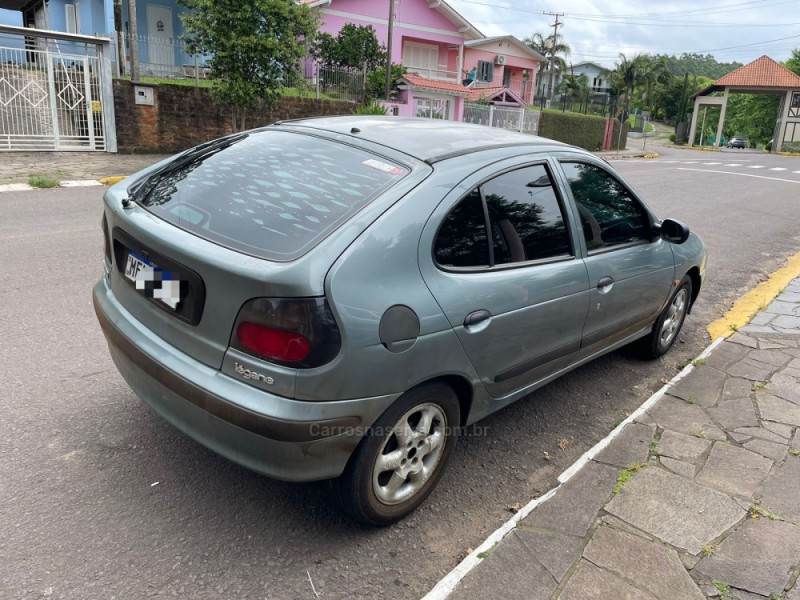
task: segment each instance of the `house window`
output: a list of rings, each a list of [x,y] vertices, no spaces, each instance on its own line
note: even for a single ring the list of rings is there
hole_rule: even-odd
[[[450,119],[450,100],[445,98],[425,97],[415,97],[415,116],[421,118],[428,118],[444,120]]]
[[[79,25],[78,4],[65,4],[66,30],[67,33],[78,34],[80,29]]]
[[[403,48],[403,54],[402,61],[404,66],[411,70],[416,70],[420,72],[420,75],[429,77],[435,75],[438,68],[439,50],[438,46],[409,42],[405,42]]]
[[[486,61],[478,61],[477,66],[477,80],[485,82],[493,82],[493,71],[494,67],[493,63]]]

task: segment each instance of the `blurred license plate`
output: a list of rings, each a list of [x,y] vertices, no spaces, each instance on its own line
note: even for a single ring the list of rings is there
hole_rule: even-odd
[[[152,262],[132,252],[129,251],[124,275],[127,279],[134,283],[136,290],[149,298],[161,301],[175,311],[181,300],[181,293],[182,283],[174,274],[162,270]]]

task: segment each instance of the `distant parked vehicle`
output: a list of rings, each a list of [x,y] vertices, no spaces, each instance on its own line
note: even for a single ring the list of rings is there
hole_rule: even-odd
[[[746,149],[746,141],[740,138],[733,137],[727,144],[727,148],[731,148]]]

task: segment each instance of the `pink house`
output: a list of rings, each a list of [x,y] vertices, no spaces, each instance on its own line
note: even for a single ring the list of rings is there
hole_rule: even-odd
[[[403,64],[409,73],[400,81],[401,93],[396,102],[384,102],[396,115],[462,120],[465,99],[476,95],[462,84],[471,68],[490,59],[492,68],[492,79],[473,83],[471,87],[494,84],[495,78],[501,84],[507,80],[521,90],[515,94],[520,97],[535,75],[538,55],[531,50],[526,58],[523,44],[511,37],[486,39],[476,28],[443,0],[404,0],[395,2],[395,16],[392,45],[392,62]],[[344,24],[370,25],[375,29],[379,42],[388,45],[389,0],[299,0],[318,10],[321,22],[320,31],[336,35]],[[496,56],[504,51],[509,65],[508,74],[500,67],[494,68]],[[529,79],[523,78],[523,72],[528,69]]]
[[[506,88],[529,105],[533,103],[536,76],[538,64],[546,60],[544,56],[536,52],[518,39],[510,36],[487,38],[465,42],[464,64],[466,69],[476,68],[476,81],[471,87]]]

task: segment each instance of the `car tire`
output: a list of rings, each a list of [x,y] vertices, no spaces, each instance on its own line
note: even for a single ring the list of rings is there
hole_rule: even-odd
[[[416,509],[429,495],[442,475],[456,445],[460,420],[460,408],[457,396],[451,387],[441,382],[431,382],[409,390],[379,417],[359,445],[342,476],[333,483],[343,509],[357,522],[375,526],[384,526],[400,520]]]
[[[691,302],[692,292],[692,281],[688,275],[683,277],[680,283],[656,321],[650,334],[642,339],[642,350],[646,357],[654,359],[661,357],[669,351],[679,335]]]

